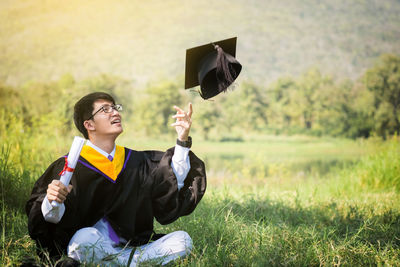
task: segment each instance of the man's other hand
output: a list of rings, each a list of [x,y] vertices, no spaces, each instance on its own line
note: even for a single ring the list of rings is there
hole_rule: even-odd
[[[65,200],[67,195],[71,192],[72,188],[72,185],[69,185],[68,188],[59,180],[53,180],[48,186],[47,193],[47,197],[50,203],[53,201],[60,202],[58,203],[63,203]]]

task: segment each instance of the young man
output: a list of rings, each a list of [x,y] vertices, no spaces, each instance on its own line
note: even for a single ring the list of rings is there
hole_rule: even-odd
[[[29,234],[36,242],[40,251],[47,250],[53,259],[65,254],[79,262],[93,262],[101,265],[116,264],[126,266],[131,257],[131,267],[139,262],[154,259],[164,264],[179,257],[184,257],[189,253],[192,245],[189,235],[185,232],[179,231],[164,235],[156,234],[153,230],[153,221],[155,217],[161,224],[171,223],[181,216],[190,214],[202,198],[206,188],[206,177],[204,163],[190,151],[191,141],[189,134],[191,123],[192,107],[190,103],[188,113],[177,107],[174,126],[178,135],[176,146],[164,152],[156,151],[137,151],[115,145],[115,140],[123,131],[120,113],[122,105],[116,105],[114,99],[109,94],[97,92],[85,96],[76,103],[74,110],[75,125],[88,141],[83,148],[69,186],[65,186],[58,180],[66,162],[66,156],[62,157],[51,164],[35,184],[30,198],[26,206]],[[63,204],[58,208],[51,205],[52,200]]]

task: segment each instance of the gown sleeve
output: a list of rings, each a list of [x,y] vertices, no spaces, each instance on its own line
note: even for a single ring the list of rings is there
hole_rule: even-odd
[[[158,222],[162,224],[168,224],[183,216],[190,214],[195,208],[200,201],[204,194],[206,189],[206,173],[204,164],[191,150],[189,153],[190,164],[191,168],[184,182],[184,186],[178,191],[177,180],[171,166],[171,162],[174,151],[174,148],[170,148],[165,153],[152,151],[148,161],[149,167],[153,179],[152,198],[153,213]]]

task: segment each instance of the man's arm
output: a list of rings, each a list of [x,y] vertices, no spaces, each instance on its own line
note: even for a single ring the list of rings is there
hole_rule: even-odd
[[[204,163],[195,155],[189,150],[191,143],[189,136],[190,127],[191,127],[192,104],[189,102],[189,110],[187,113],[178,107],[174,106],[177,112],[172,118],[176,118],[176,122],[172,124],[176,129],[178,136],[177,144],[174,149],[168,149],[157,163],[154,159],[148,162],[150,171],[154,169],[152,175],[154,180],[154,184],[152,192],[153,208],[154,214],[158,222],[162,224],[171,223],[181,216],[190,214],[195,208],[203,196],[206,189],[206,176]],[[176,153],[180,154],[180,149],[184,150],[182,162],[189,162],[185,171],[184,180],[177,177],[176,173],[171,167],[171,162]],[[181,147],[186,145],[187,148]]]
[[[177,183],[178,189],[179,190],[184,186],[184,182],[186,177],[190,170],[190,162],[188,154],[189,154],[190,148],[181,146],[177,144],[175,147],[174,154],[172,158],[171,166],[175,175],[177,179]]]
[[[178,144],[175,147],[174,156],[172,157],[172,161],[171,166],[175,175],[176,175],[178,184],[178,191],[184,186],[184,181],[186,177],[190,170],[190,162],[188,154],[190,149],[190,145],[184,147]],[[179,107],[175,106],[174,105],[174,109],[178,112],[172,117],[176,119],[176,122],[171,125],[175,127],[178,136],[178,140],[182,143],[187,142],[189,138],[189,134],[192,122],[191,118],[193,111],[192,105],[190,102],[188,105],[188,111],[187,113]]]
[[[190,170],[185,179],[183,187],[178,192],[177,180],[176,176],[171,167],[171,161],[174,154],[174,148],[170,148],[164,153],[151,153],[149,159],[147,161],[148,169],[154,183],[152,187],[152,204],[154,215],[160,224],[167,224],[172,222],[182,216],[190,214],[195,208],[200,201],[206,190],[206,176],[204,163],[193,153],[190,150],[188,157],[190,161]]]

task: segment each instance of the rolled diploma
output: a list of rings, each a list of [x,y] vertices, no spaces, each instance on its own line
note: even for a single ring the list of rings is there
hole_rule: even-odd
[[[81,137],[75,136],[72,144],[67,158],[68,166],[69,168],[74,169],[76,165],[79,158],[80,153],[84,144],[86,140],[85,139]],[[69,184],[73,173],[73,171],[71,172],[67,170],[61,175],[60,180],[64,185],[68,187]],[[59,207],[61,204],[55,201],[52,201],[51,205],[54,207]]]

